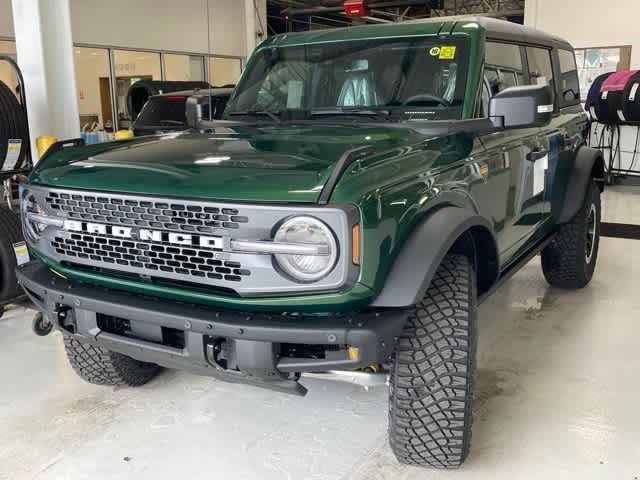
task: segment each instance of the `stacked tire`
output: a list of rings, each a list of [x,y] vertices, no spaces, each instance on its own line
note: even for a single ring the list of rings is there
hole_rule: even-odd
[[[631,122],[635,123],[640,122],[640,72],[635,72],[628,80],[623,91],[623,99],[622,110],[626,122]]]
[[[0,81],[0,170],[6,170],[4,163],[7,156],[7,152],[10,140],[22,140],[22,145],[17,162],[13,168],[24,168],[26,153],[28,146],[28,131],[26,113],[11,88],[4,83]],[[0,304],[8,301],[19,296],[20,290],[15,275],[16,259],[12,245],[23,240],[19,217],[17,213],[4,206],[0,206]]]
[[[8,301],[20,295],[20,288],[17,282],[15,271],[17,265],[13,245],[23,240],[19,216],[17,213],[5,207],[0,207],[0,304]]]
[[[22,146],[16,166],[18,168],[23,166],[28,146],[28,133],[27,120],[25,111],[18,101],[12,90],[4,83],[0,80],[0,169],[1,171],[6,157],[9,140],[18,139],[22,141]]]
[[[631,70],[603,74],[595,79],[590,88],[585,105],[586,109],[590,114],[592,120],[609,125],[621,125],[640,122],[640,71]]]
[[[601,103],[601,89],[603,84],[614,72],[610,72],[599,75],[592,83],[588,92],[585,104],[585,108],[589,113],[593,121],[600,121],[600,116],[603,115],[600,110],[606,108],[606,103]]]

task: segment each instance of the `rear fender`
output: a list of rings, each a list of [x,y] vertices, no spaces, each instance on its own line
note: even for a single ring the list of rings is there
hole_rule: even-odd
[[[584,146],[577,151],[574,167],[569,177],[563,203],[558,218],[557,223],[561,224],[569,222],[577,213],[582,205],[591,180],[594,179],[598,184],[602,192],[604,188],[605,162],[601,151]]]

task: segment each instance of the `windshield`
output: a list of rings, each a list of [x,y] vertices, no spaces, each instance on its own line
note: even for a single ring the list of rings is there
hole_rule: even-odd
[[[376,40],[335,42],[323,44],[269,48],[258,52],[250,64],[225,112],[225,116],[260,114],[266,119],[289,112],[304,116],[344,114],[382,114],[427,120],[460,119],[462,115],[468,60],[467,43],[464,39],[413,37]]]

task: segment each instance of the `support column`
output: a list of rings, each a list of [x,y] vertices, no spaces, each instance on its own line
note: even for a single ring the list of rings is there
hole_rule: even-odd
[[[247,51],[246,55],[247,59],[249,58],[255,48],[257,44],[256,33],[256,10],[254,0],[244,0],[245,23],[246,33],[246,47]]]
[[[61,140],[79,137],[80,132],[78,102],[77,101],[69,0],[12,0],[13,16],[18,62],[24,76],[31,143],[31,150],[34,155],[34,163],[38,160],[35,138],[42,135],[52,135]]]
[[[534,28],[538,28],[537,27],[538,0],[528,0],[525,2],[524,15],[524,23],[526,26],[530,26]]]

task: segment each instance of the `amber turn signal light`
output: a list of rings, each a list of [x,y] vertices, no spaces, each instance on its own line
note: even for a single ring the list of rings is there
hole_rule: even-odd
[[[351,346],[348,346],[347,350],[348,358],[353,361],[359,359],[360,355],[359,348]]]
[[[356,265],[360,264],[360,224],[355,224],[352,228],[352,263]]]

